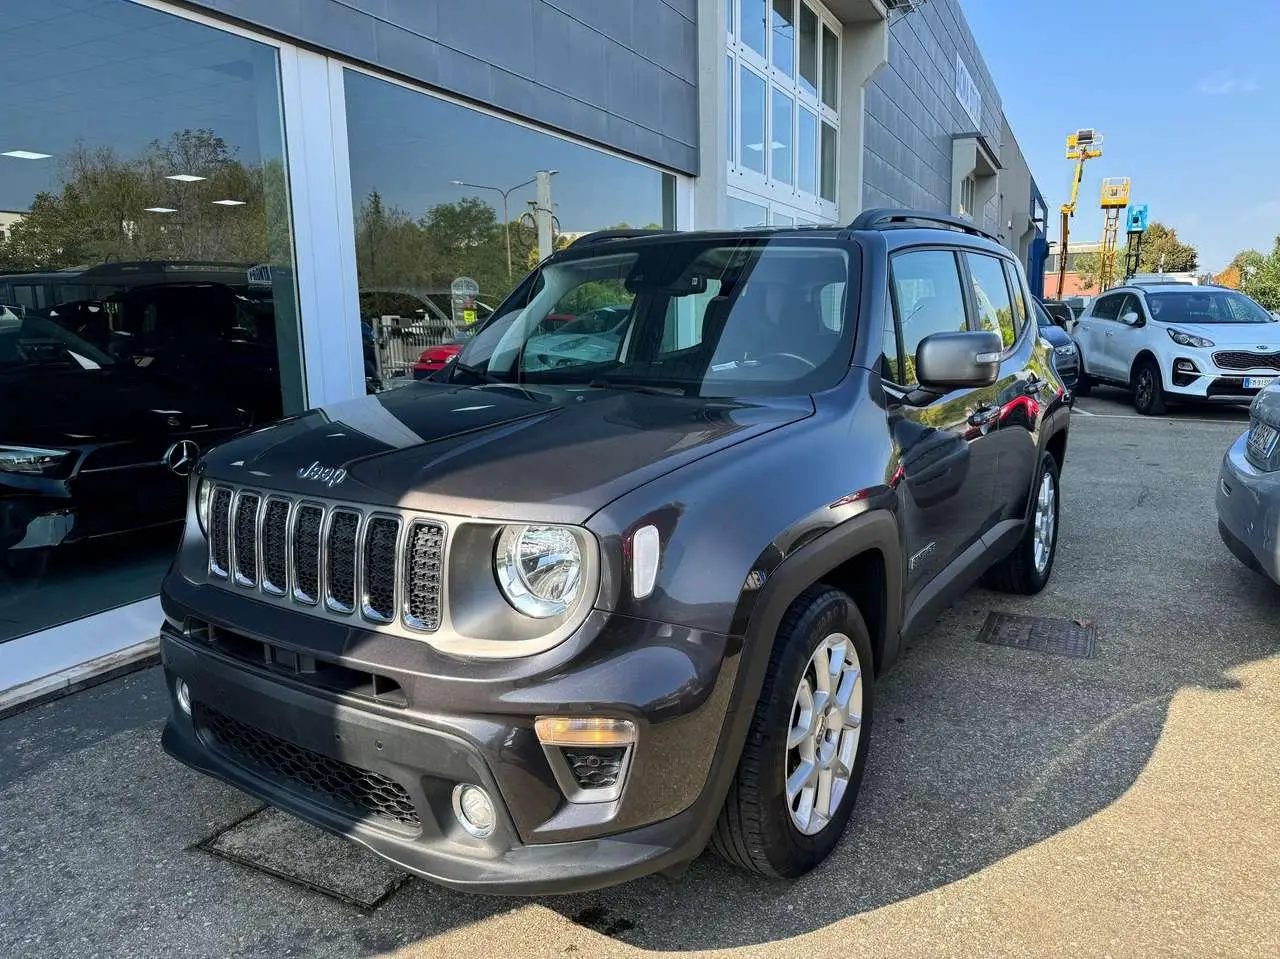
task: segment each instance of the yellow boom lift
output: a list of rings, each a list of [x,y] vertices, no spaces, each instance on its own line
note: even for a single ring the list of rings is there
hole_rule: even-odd
[[[1101,293],[1112,287],[1116,275],[1117,240],[1119,221],[1122,213],[1129,205],[1130,198],[1131,180],[1127,178],[1107,178],[1102,181],[1101,200],[1101,207],[1105,215],[1103,242],[1099,260],[1099,287]]]
[[[1070,202],[1061,206],[1061,248],[1059,252],[1057,289],[1056,299],[1062,299],[1068,262],[1070,220],[1075,214],[1079,191],[1083,176],[1085,161],[1102,156],[1103,135],[1092,129],[1081,129],[1067,137],[1066,159],[1076,161],[1075,172]]]

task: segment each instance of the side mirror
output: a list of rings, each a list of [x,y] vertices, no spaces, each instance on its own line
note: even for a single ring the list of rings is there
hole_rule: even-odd
[[[1121,318],[1121,322],[1130,326],[1137,326],[1141,325],[1141,317],[1136,311],[1128,311]]]
[[[924,338],[918,345],[916,355],[916,374],[922,388],[934,391],[944,391],[955,388],[989,386],[999,377],[1000,361],[1004,348],[1000,334],[992,331],[937,332]]]

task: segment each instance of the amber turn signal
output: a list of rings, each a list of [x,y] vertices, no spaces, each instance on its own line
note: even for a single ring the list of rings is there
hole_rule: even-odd
[[[550,746],[625,746],[636,742],[636,729],[634,723],[628,720],[598,717],[540,717],[535,720],[534,729],[541,743]]]

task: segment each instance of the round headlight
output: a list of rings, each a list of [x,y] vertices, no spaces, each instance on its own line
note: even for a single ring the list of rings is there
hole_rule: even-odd
[[[507,600],[520,612],[533,618],[548,618],[561,614],[572,605],[578,594],[582,569],[582,556],[577,538],[570,529],[554,526],[512,526],[504,529],[498,541],[495,558],[495,570],[499,584]]]

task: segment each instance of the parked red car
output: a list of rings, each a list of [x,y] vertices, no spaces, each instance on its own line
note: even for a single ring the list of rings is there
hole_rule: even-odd
[[[459,333],[450,340],[442,344],[429,347],[423,351],[413,368],[413,376],[415,380],[427,379],[444,368],[447,363],[458,353],[469,338],[474,334],[476,327],[474,326]]]

